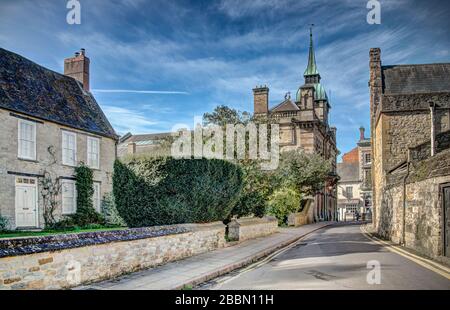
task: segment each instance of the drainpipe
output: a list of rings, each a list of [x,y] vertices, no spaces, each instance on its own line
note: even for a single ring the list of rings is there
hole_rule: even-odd
[[[403,179],[403,205],[402,224],[402,245],[405,246],[406,246],[406,181],[409,176],[410,172],[410,153],[408,150],[407,167],[407,172],[404,178]]]
[[[431,127],[431,156],[434,156],[435,154],[436,149],[435,146],[435,120],[434,122],[435,116],[435,106],[434,102],[430,102],[430,109]]]

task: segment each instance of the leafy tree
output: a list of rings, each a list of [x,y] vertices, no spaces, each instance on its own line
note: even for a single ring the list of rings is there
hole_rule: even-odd
[[[331,163],[317,154],[306,154],[305,152],[295,151],[289,151],[281,154],[279,169],[277,171],[279,179],[285,184],[294,188],[301,193],[308,195],[313,195],[322,190],[329,175],[332,170]]]
[[[203,118],[204,125],[212,125],[225,126],[228,124],[244,124],[248,123],[251,118],[250,113],[246,112],[241,112],[223,105],[216,107],[212,113],[204,113]]]
[[[280,189],[276,191],[270,196],[269,200],[269,204],[268,213],[275,216],[278,220],[280,226],[285,225],[287,221],[289,214],[299,211],[300,206],[301,196],[295,188],[287,187]]]

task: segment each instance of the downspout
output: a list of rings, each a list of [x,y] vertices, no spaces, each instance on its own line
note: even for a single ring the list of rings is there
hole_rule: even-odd
[[[431,154],[432,158],[434,156],[436,151],[435,142],[436,139],[435,134],[435,123],[434,118],[435,120],[435,106],[434,102],[430,102],[430,109],[431,127]]]
[[[402,222],[402,245],[406,247],[406,183],[408,176],[409,178],[410,170],[410,153],[408,150],[408,156],[406,165],[407,170],[406,174],[403,179],[403,203]]]

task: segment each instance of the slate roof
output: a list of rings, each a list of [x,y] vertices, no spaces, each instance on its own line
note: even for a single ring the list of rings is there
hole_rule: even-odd
[[[80,83],[74,79],[47,69],[21,56],[7,50],[0,48],[0,108],[22,113],[29,116],[63,125],[114,139],[119,138],[96,101],[92,94],[83,90]]]
[[[342,182],[359,182],[359,163],[357,162],[352,162],[348,163],[338,163],[337,166],[337,173],[340,177],[341,179],[339,180],[340,184]]]
[[[137,144],[137,145],[142,144],[152,144],[152,141],[164,139],[172,136],[172,133],[168,132],[170,133],[162,133],[150,134],[132,135],[129,133],[120,138],[122,139],[118,142],[123,143],[131,143],[133,142]]]
[[[440,64],[403,65],[385,66],[382,67],[384,94],[415,94],[422,93],[445,92],[450,92],[450,63],[444,63]]]

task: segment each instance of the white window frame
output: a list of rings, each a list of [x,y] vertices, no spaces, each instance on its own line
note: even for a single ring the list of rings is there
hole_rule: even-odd
[[[87,139],[87,163],[89,167],[95,169],[99,169],[100,165],[100,139],[95,137],[92,137],[88,136]],[[92,162],[92,158],[91,155],[95,153],[92,152],[91,146],[91,142],[93,142],[94,140],[97,144],[97,151],[96,156],[97,154],[97,159],[96,163],[90,163]]]
[[[36,135],[37,127],[35,122],[19,119],[18,122],[18,157],[19,159],[32,160],[36,160],[37,156],[37,146]],[[28,156],[23,154],[23,150],[21,148],[22,132],[21,128],[22,124],[30,125],[31,126],[33,131],[32,136],[34,144],[33,147],[33,155],[35,156]]]
[[[61,195],[61,200],[62,214],[65,215],[75,214],[77,210],[77,197],[76,182],[73,180],[62,180],[61,183],[62,188]],[[65,209],[64,203],[65,199],[64,194],[65,190],[64,189],[65,184],[71,184],[73,187],[73,209],[69,211]]]
[[[93,182],[94,191],[93,198],[93,206],[95,210],[99,213],[101,213],[101,183],[99,182]],[[98,206],[96,203],[97,200]],[[97,191],[96,189],[97,186]]]
[[[76,166],[77,162],[77,134],[73,132],[67,131],[62,130],[61,142],[62,156],[62,161],[63,165],[74,166],[72,167]],[[74,138],[74,162],[70,163],[65,160],[66,158],[65,148],[64,143],[64,136],[66,135],[75,137]]]

